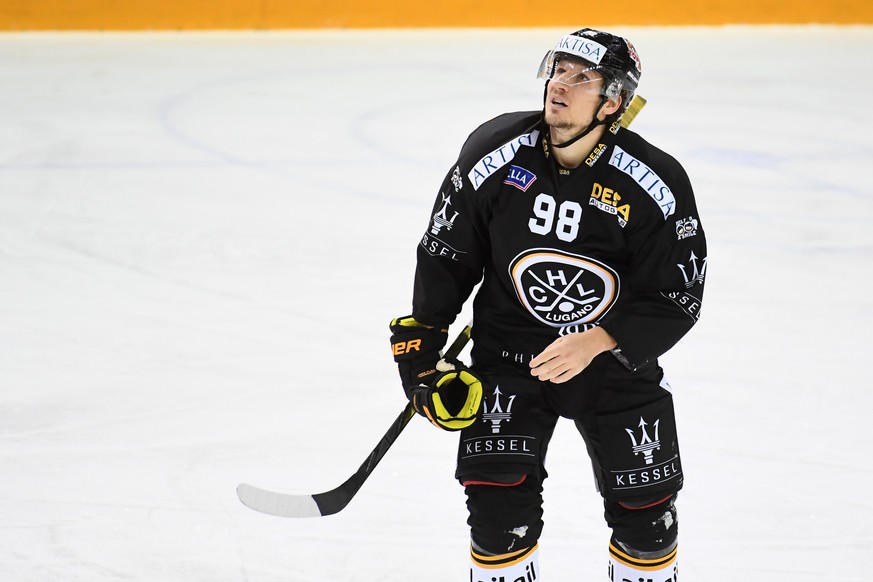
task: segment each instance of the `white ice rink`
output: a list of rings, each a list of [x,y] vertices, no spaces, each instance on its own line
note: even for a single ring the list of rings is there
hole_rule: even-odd
[[[468,537],[463,492],[453,479],[455,438],[416,418],[348,508],[334,517],[294,521],[251,512],[233,493],[239,481],[298,493],[330,489],[356,469],[405,403],[388,350],[387,322],[409,310],[415,246],[427,224],[435,191],[466,136],[479,123],[505,111],[540,107],[543,87],[534,77],[542,55],[565,30],[232,34],[0,35],[0,579],[4,582],[460,582],[466,580]],[[679,500],[682,582],[869,582],[873,577],[873,350],[870,331],[873,320],[873,126],[869,105],[873,84],[873,28],[730,28],[711,29],[615,29],[633,39],[645,67],[639,92],[650,101],[633,127],[683,162],[694,183],[709,242],[707,293],[701,322],[662,362],[674,387],[687,485]],[[570,422],[562,422],[551,445],[540,563],[543,582],[605,581],[607,531],[583,446]]]

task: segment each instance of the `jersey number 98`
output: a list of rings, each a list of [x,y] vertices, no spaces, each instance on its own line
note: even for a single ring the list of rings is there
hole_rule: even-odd
[[[534,217],[530,218],[528,224],[531,232],[541,235],[547,235],[553,231],[560,241],[571,242],[577,237],[582,214],[582,206],[577,202],[567,200],[558,205],[555,199],[549,194],[541,193],[535,199],[533,209]],[[557,213],[557,222],[555,220]]]

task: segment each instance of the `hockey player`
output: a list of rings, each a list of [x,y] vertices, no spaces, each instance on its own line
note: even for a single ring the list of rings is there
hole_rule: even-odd
[[[542,496],[546,450],[558,417],[572,418],[586,445],[610,529],[608,579],[614,582],[676,582],[677,524],[675,501],[683,482],[671,391],[657,360],[695,324],[700,312],[707,258],[704,233],[689,179],[677,160],[616,123],[635,93],[641,74],[640,60],[630,41],[606,32],[583,29],[564,36],[542,61],[538,76],[546,81],[543,110],[505,114],[483,124],[470,135],[439,189],[428,226],[418,246],[411,314],[391,321],[392,347],[406,393],[416,410],[441,429],[461,430],[456,475],[465,488],[471,532],[472,582],[532,582],[540,579],[536,548],[543,526]],[[478,282],[482,282],[473,302],[472,366],[439,360],[449,327]]]

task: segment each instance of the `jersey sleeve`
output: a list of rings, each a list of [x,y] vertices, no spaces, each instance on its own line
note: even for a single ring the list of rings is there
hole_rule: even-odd
[[[417,321],[431,325],[452,324],[482,276],[485,261],[489,254],[489,248],[485,213],[482,201],[486,192],[473,190],[468,177],[462,174],[463,149],[460,161],[448,172],[441,185],[433,206],[429,224],[417,248],[417,261],[414,281],[413,302],[413,315]]]
[[[613,353],[629,368],[635,369],[659,357],[679,341],[699,319],[702,302],[707,262],[707,252],[705,236],[699,216],[691,184],[684,170],[676,162],[669,192],[646,192],[657,203],[647,205],[648,212],[643,225],[627,234],[628,246],[632,253],[629,280],[629,294],[601,322],[602,327],[617,341],[618,347]]]
[[[507,163],[520,147],[533,147],[537,140],[541,111],[506,113],[485,122],[472,132],[462,147],[457,161],[448,172],[440,187],[433,206],[429,224],[418,246],[413,296],[413,316],[420,322],[431,325],[452,324],[475,287],[482,279],[485,266],[491,255],[489,225],[493,207],[499,194],[500,180],[496,180],[497,171]]]

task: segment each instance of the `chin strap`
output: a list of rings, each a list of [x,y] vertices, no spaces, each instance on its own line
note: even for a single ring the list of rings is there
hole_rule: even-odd
[[[604,125],[606,121],[597,120],[590,124],[584,131],[567,141],[560,144],[556,144],[551,141],[551,136],[550,131],[547,135],[547,140],[551,148],[561,149],[568,147],[584,137],[600,125]]]
[[[594,117],[594,121],[579,134],[567,141],[560,144],[556,144],[551,141],[551,134],[549,131],[546,138],[549,145],[554,148],[559,149],[568,147],[584,137],[600,125],[604,125],[608,122],[612,122],[609,118],[602,120],[597,119],[597,116],[602,108],[610,98],[604,95],[601,100],[596,110]]]

